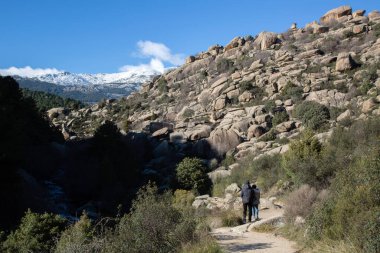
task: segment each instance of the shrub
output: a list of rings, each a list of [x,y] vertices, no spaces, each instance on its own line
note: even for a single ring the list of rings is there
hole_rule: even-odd
[[[225,159],[221,162],[221,165],[225,167],[226,168],[231,165],[235,163],[235,159],[233,155],[226,155]]]
[[[264,106],[266,112],[273,112],[276,107],[275,101],[273,100],[270,100],[266,101],[266,102]]]
[[[312,210],[312,207],[317,198],[318,193],[317,193],[316,189],[307,185],[303,185],[288,195],[286,202],[284,214],[285,219],[289,222],[295,221],[296,217],[300,216],[306,219]]]
[[[289,116],[287,112],[285,111],[282,111],[274,113],[274,115],[272,121],[272,125],[275,126],[283,122],[285,122],[289,120]]]
[[[55,253],[88,252],[88,253],[93,252],[100,252],[104,245],[99,239],[95,237],[95,229],[93,226],[91,221],[85,213],[84,213],[77,222],[72,225],[65,230],[62,234],[58,241],[56,246]]]
[[[164,78],[160,78],[157,82],[157,87],[161,94],[162,93],[166,92],[168,91],[167,82]]]
[[[172,199],[170,193],[166,193],[161,195],[157,194],[157,187],[151,185],[147,185],[140,190],[134,202],[130,213],[122,217],[113,236],[110,238],[110,242],[107,249],[113,252],[129,252],[133,253],[144,252],[155,252],[159,253],[174,252],[178,251],[184,243],[190,243],[195,240],[196,224],[195,219],[190,212],[185,214],[178,210],[172,206]]]
[[[380,212],[380,191],[378,185],[380,178],[380,160],[378,157],[378,150],[369,150],[368,155],[359,158],[348,168],[338,172],[331,186],[331,196],[326,200],[315,208],[309,220],[310,230],[310,236],[314,239],[319,239],[327,237],[336,240],[348,240],[353,242],[355,246],[363,250],[363,252],[379,252],[380,248],[380,241],[379,235],[375,228],[380,226],[378,216]]]
[[[289,151],[284,154],[282,158],[282,166],[292,181],[297,185],[308,184],[315,187],[320,187],[327,184],[330,175],[328,172],[324,173],[323,168],[320,168],[321,161],[320,163],[322,148],[322,144],[314,137],[312,131],[307,131],[302,134],[301,139],[297,141],[291,142]]]
[[[221,58],[223,59],[218,60],[217,65],[217,71],[220,73],[228,72],[231,73],[234,71],[234,67],[233,69],[234,64],[233,61],[230,60],[225,58]]]
[[[194,190],[200,194],[203,194],[208,192],[211,186],[211,182],[207,174],[206,168],[205,168],[200,159],[194,158],[184,158],[178,165],[176,169],[177,180],[182,188],[188,190]]]
[[[245,82],[241,82],[240,85],[240,91],[242,92],[246,91],[250,91],[253,87],[253,86],[251,82],[243,81]]]
[[[320,128],[325,124],[326,124],[328,119],[330,118],[330,114],[328,109],[326,106],[319,104],[315,102],[307,101],[306,101],[296,106],[294,113],[295,113],[295,117],[300,119],[306,127],[313,129],[311,130],[316,130]]]
[[[263,233],[271,233],[275,231],[276,229],[276,227],[272,224],[262,224],[258,226],[256,226],[252,229],[256,232]]]
[[[186,109],[183,113],[183,117],[187,118],[191,118],[194,114],[194,110],[190,109]]]
[[[288,82],[286,86],[282,89],[281,94],[284,98],[285,99],[291,99],[295,102],[297,102],[301,100],[302,99],[303,89],[302,87],[297,86],[291,82]]]
[[[263,141],[265,142],[272,141],[276,139],[277,135],[276,131],[273,129],[271,129],[271,130],[263,135],[259,138],[259,141]]]
[[[241,216],[236,213],[237,212],[231,211],[226,211],[221,213],[221,218],[222,226],[227,227],[232,227],[237,226],[243,224]]]
[[[41,214],[34,213],[29,210],[25,213],[25,216],[21,219],[21,223],[19,227],[9,235],[3,244],[3,250],[10,253],[17,252],[51,252],[55,244],[55,240],[60,234],[64,229],[66,224],[66,220],[59,215],[51,214],[47,213]]]
[[[179,209],[186,208],[191,208],[192,204],[195,199],[195,198],[194,194],[190,191],[183,190],[179,189],[178,189],[174,192],[173,201],[173,206]]]

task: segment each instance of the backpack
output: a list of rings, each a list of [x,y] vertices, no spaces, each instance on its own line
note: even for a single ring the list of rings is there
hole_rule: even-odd
[[[241,192],[242,201],[244,204],[251,203],[251,201],[253,194],[251,187],[249,185],[245,184],[246,185],[243,185]]]

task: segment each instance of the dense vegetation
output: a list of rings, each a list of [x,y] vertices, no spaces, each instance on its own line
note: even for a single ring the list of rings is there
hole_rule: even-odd
[[[84,213],[78,221],[71,225],[67,225],[65,220],[58,215],[48,214],[38,214],[28,211],[23,218],[19,227],[6,237],[0,246],[1,252],[55,252],[59,253],[68,252],[129,252],[195,252],[204,252],[217,253],[222,251],[208,235],[208,228],[204,223],[191,209],[177,208],[173,197],[171,193],[158,194],[157,189],[154,185],[149,184],[140,190],[129,213],[122,216],[104,219],[96,223],[92,221]]]
[[[45,112],[50,109],[56,107],[63,107],[71,109],[79,109],[84,106],[81,102],[73,99],[67,98],[63,98],[59,96],[53,94],[40,91],[34,91],[27,89],[22,89],[22,93],[24,97],[29,97],[33,99],[39,111],[44,112]]]
[[[251,179],[261,186],[264,191],[275,188],[282,192],[294,191],[289,197],[285,213],[288,223],[283,232],[294,239],[304,238],[302,242],[309,247],[318,247],[328,243],[341,241],[340,247],[350,248],[351,252],[380,252],[380,239],[376,228],[380,226],[379,220],[380,204],[380,190],[379,186],[380,178],[380,119],[371,119],[366,121],[358,121],[348,128],[337,127],[327,143],[322,143],[315,138],[311,130],[305,131],[299,139],[291,142],[289,151],[283,155],[265,156],[255,160],[248,158],[242,164],[242,169],[232,171],[231,177],[223,179],[214,185],[214,195],[221,195],[226,185],[235,182],[242,182],[247,178]],[[298,215],[306,219],[306,223],[302,224],[294,223]],[[334,251],[334,247],[330,245],[329,250]]]

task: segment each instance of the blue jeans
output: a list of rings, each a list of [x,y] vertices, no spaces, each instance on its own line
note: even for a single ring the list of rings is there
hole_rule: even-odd
[[[258,219],[259,217],[259,213],[258,204],[252,206],[252,210],[253,218],[254,218]]]

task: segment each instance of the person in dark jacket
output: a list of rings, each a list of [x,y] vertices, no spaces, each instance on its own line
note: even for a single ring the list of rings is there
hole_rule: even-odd
[[[255,185],[252,186],[253,200],[252,205],[253,219],[258,220],[259,220],[259,207],[258,207],[260,203],[260,192],[259,188]]]
[[[245,184],[242,187],[241,191],[241,195],[243,206],[243,223],[246,223],[247,210],[248,208],[248,222],[251,222],[252,212],[252,208],[253,194],[252,189],[250,185],[250,182],[247,180]]]

